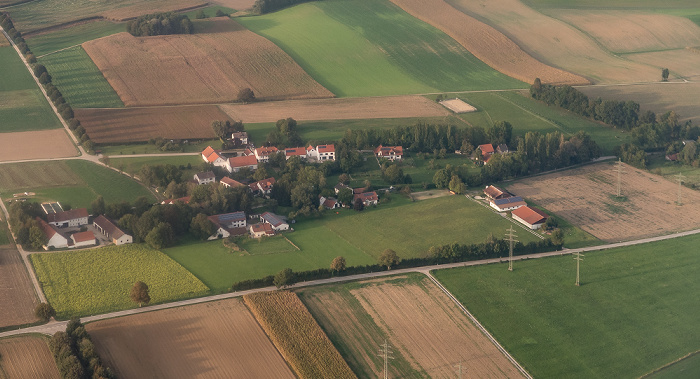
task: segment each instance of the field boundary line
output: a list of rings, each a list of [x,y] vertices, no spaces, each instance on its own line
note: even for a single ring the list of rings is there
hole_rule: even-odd
[[[647,378],[652,375],[660,372],[681,362],[686,359],[690,358],[696,355],[700,354],[700,350],[697,350],[686,355],[673,361],[662,366],[640,377],[639,379],[642,379]]]
[[[504,354],[509,361],[514,364],[517,369],[528,379],[533,379],[532,377],[508,352],[487,330],[466,308],[466,307],[459,302],[430,272],[424,274],[435,284],[453,301],[481,332],[493,343],[502,354]]]
[[[74,45],[64,48],[51,52],[44,54],[35,58],[40,59],[47,56],[63,51],[71,49],[77,47],[81,46],[83,44],[77,44],[75,45]]]
[[[518,104],[504,97],[497,93],[494,93],[493,95],[507,102],[533,116],[553,126],[567,136],[572,134],[562,129],[562,127],[555,122],[530,110],[529,110]]]
[[[290,244],[299,251],[301,251],[301,249],[285,236],[282,233],[283,238]]]

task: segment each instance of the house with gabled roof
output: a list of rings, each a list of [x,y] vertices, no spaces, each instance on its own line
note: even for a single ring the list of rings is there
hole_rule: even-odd
[[[320,196],[319,204],[325,207],[323,208],[330,209],[334,209],[339,208],[342,206],[337,200],[337,199],[330,197],[327,198],[323,196]]]
[[[297,156],[304,160],[307,159],[307,149],[303,147],[297,147],[293,148],[286,148],[285,150],[285,154],[286,160],[288,160],[294,156]]]
[[[488,161],[495,152],[493,145],[489,144],[483,144],[478,146],[478,148],[481,152],[482,158],[484,162],[485,163],[489,162]]]
[[[490,206],[500,212],[510,211],[527,205],[525,201],[521,197],[517,196],[512,196],[510,197],[503,198],[492,200],[490,202]]]
[[[347,188],[351,188],[347,185],[339,182],[339,183],[334,186],[335,195],[336,194],[338,194],[342,189]]]
[[[254,150],[254,154],[256,158],[259,162],[268,162],[269,160],[270,155],[277,153],[279,150],[276,148],[278,147],[270,146],[268,147],[261,147]]]
[[[504,144],[499,144],[496,149],[496,152],[500,154],[505,154],[509,153],[509,149],[507,145],[508,144],[502,143]]]
[[[235,145],[247,145],[248,143],[248,134],[245,130],[241,132],[233,132],[231,136],[231,139]]]
[[[384,146],[380,145],[373,151],[377,158],[382,158],[390,160],[390,161],[401,160],[403,156],[403,150],[402,146]]]
[[[75,233],[70,236],[72,242],[72,246],[76,248],[92,246],[97,244],[97,239],[92,231],[81,232]]]
[[[267,236],[272,236],[276,234],[271,224],[267,223],[256,223],[258,224],[253,224],[249,226],[249,233],[252,238],[259,238]]]
[[[374,191],[370,191],[372,192],[364,192],[359,194],[355,194],[353,197],[353,203],[356,203],[359,198],[362,201],[365,206],[377,205],[378,201],[378,196],[376,192]]]
[[[245,187],[246,185],[235,180],[229,177],[224,177],[218,182],[225,187],[230,188]]]
[[[240,156],[234,157],[228,159],[225,168],[230,172],[238,172],[242,169],[247,168],[254,171],[258,168],[258,161],[255,155],[244,155]]]
[[[318,161],[326,161],[328,160],[335,161],[335,148],[333,144],[328,144],[326,145],[321,145],[313,146],[309,145],[306,149],[306,152],[308,159]]]
[[[245,213],[241,211],[210,216],[207,219],[214,224],[216,228],[216,232],[207,239],[212,240],[220,238],[226,238],[232,235],[239,235],[246,234],[247,219]]]
[[[527,206],[524,206],[519,208],[512,211],[512,218],[521,223],[531,229],[535,230],[540,228],[546,221],[549,216],[545,213],[538,209]]]
[[[58,227],[75,227],[88,224],[88,212],[86,208],[79,208],[55,213],[51,213],[47,215],[48,223],[51,225]]]
[[[276,214],[269,212],[264,212],[260,217],[261,221],[271,225],[274,231],[278,231],[289,230],[289,224],[280,216]]]
[[[490,185],[486,187],[485,187],[484,191],[483,191],[486,197],[491,201],[504,198],[512,197],[514,195],[509,192],[500,188]]]
[[[276,181],[274,177],[272,177],[256,182],[250,184],[249,187],[251,191],[255,194],[260,194],[266,196],[270,195],[272,189]]]
[[[120,245],[129,243],[133,243],[133,237],[122,230],[118,227],[110,220],[103,215],[101,215],[93,220],[93,226],[100,232],[112,241],[116,245]]]
[[[211,171],[207,171],[205,172],[201,172],[194,175],[194,180],[200,185],[205,184],[212,183],[216,182],[216,178],[214,173]]]
[[[221,153],[210,146],[208,146],[201,154],[204,161],[218,167],[223,167],[225,164],[226,158],[219,154]]]
[[[69,240],[62,234],[56,230],[54,226],[50,225],[41,218],[37,217],[36,220],[38,223],[40,228],[47,239],[47,243],[43,246],[45,250],[49,250],[49,248],[65,248],[69,246]]]

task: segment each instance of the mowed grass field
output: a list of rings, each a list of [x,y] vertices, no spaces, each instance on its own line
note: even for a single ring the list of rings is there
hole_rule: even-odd
[[[120,246],[112,246],[91,250],[45,254],[31,254],[30,259],[47,299],[56,310],[58,318],[66,318],[96,314],[137,307],[129,298],[130,291],[135,281],[142,281],[148,285],[151,298],[151,304],[155,304],[204,295],[209,292],[209,288],[184,268],[164,254],[140,244],[132,244]]]
[[[645,378],[652,379],[691,379],[700,377],[700,353],[695,353],[695,354],[672,364]]]
[[[700,240],[699,235],[604,251],[586,253],[581,266],[581,287],[575,287],[576,265],[571,255],[517,262],[510,273],[505,264],[500,264],[435,271],[434,275],[456,296],[533,377],[571,378],[609,377],[635,378],[700,349],[700,331],[697,327],[697,316],[700,311],[700,305],[692,295],[700,292],[700,278],[697,274],[700,262],[696,247]]]
[[[109,21],[94,21],[68,27],[45,33],[39,34],[30,34],[26,39],[27,44],[35,55],[40,58],[44,55],[63,49],[79,45],[88,41],[118,33],[123,31],[127,28],[125,23],[117,23]]]
[[[5,46],[0,48],[0,67],[2,67],[2,75],[0,75],[0,132],[8,132],[38,130],[57,128],[61,127],[58,119],[53,112],[49,104],[43,96],[32,77],[13,47]]]
[[[110,166],[117,168],[132,175],[137,175],[141,168],[146,165],[163,165],[170,164],[179,167],[184,166],[183,177],[191,177],[195,174],[200,171],[198,168],[203,162],[200,155],[191,155],[187,156],[153,157],[121,158],[110,158],[109,163]],[[186,168],[188,164],[192,167],[189,169]]]
[[[59,89],[68,103],[75,108],[103,108],[124,107],[123,103],[117,94],[81,46],[77,46],[39,58],[38,62],[44,65],[52,76],[54,85]]]
[[[338,96],[362,96],[505,88],[521,88],[526,84],[499,73],[477,59],[450,37],[427,24],[419,21],[385,0],[377,1],[363,0],[357,1],[336,0],[304,4],[261,16],[238,18],[239,22],[255,32],[270,39],[288,53],[315,79]]]

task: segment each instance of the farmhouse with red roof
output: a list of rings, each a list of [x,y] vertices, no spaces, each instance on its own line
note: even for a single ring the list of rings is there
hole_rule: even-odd
[[[87,231],[83,232],[80,232],[72,234],[71,237],[73,247],[77,248],[80,247],[84,247],[96,245],[97,243],[96,237],[92,231]]]
[[[519,208],[512,211],[512,218],[534,230],[538,229],[542,226],[549,216],[545,213],[537,209],[527,206],[523,206]]]
[[[47,244],[43,246],[46,251],[50,248],[64,248],[68,247],[68,239],[63,235],[56,230],[53,226],[48,224],[41,218],[37,217],[36,219],[39,224],[39,226],[42,231],[47,239]]]
[[[237,172],[242,169],[247,168],[251,170],[256,170],[258,166],[258,161],[255,155],[248,155],[244,156],[240,156],[229,158],[226,163],[225,168],[230,172]]]
[[[403,155],[403,150],[402,146],[385,146],[379,145],[374,151],[375,155],[379,158],[384,158],[390,160],[390,161],[401,160]]]
[[[370,191],[372,192],[364,192],[359,194],[355,194],[353,197],[353,203],[354,203],[359,199],[362,201],[365,206],[376,205],[378,202],[378,196],[376,192],[374,191]]]
[[[278,152],[277,148],[273,146],[269,146],[271,147],[262,147],[255,149],[254,154],[256,158],[259,162],[268,162],[269,160],[270,155],[271,155]]]

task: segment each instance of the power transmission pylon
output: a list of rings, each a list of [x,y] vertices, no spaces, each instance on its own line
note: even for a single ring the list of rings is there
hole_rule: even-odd
[[[682,184],[684,176],[683,174],[679,172],[679,174],[677,175],[679,187],[678,188],[678,194],[677,205],[682,205],[682,201],[681,197],[682,191]]]
[[[578,286],[580,286],[580,263],[583,259],[584,255],[579,252],[575,253],[576,256],[574,258],[577,262],[576,281],[575,285]]]
[[[618,161],[616,164],[616,169],[618,174],[617,177],[617,198],[621,197],[621,174],[624,168],[621,161],[620,157]]]
[[[512,226],[512,224],[509,229],[506,230],[506,241],[509,241],[509,266],[508,270],[513,272],[513,246],[515,242],[520,242],[514,238],[518,237],[517,236]]]
[[[383,358],[384,362],[384,376],[383,374],[384,379],[388,379],[388,360],[390,359],[394,359],[391,345],[389,345],[385,339],[383,344],[381,345],[380,346],[379,353],[378,355]]]

